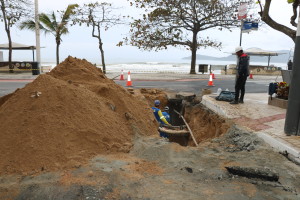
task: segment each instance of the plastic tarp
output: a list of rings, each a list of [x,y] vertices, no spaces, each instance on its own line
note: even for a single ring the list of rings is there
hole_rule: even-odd
[[[216,100],[221,101],[225,101],[230,102],[234,100],[235,98],[235,92],[225,91],[221,91],[221,94],[220,92],[219,96],[216,97]]]

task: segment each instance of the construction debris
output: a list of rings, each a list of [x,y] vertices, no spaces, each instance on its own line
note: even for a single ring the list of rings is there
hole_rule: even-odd
[[[271,169],[265,168],[252,168],[248,167],[232,166],[228,166],[226,167],[225,167],[228,171],[229,172],[234,175],[237,175],[249,178],[257,178],[269,181],[273,181],[277,182],[279,179],[279,174],[270,170]]]
[[[31,98],[37,98],[38,97],[43,93],[36,91],[31,94]]]

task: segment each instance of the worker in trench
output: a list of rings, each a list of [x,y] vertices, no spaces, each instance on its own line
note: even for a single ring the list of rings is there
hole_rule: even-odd
[[[152,107],[153,112],[156,119],[160,124],[160,125],[164,125],[171,126],[170,121],[170,116],[167,111],[168,111],[168,106],[167,109],[165,107],[165,112],[162,112],[160,108],[159,109],[160,105],[160,101],[159,100],[155,100],[154,103],[154,107]],[[168,138],[168,135],[166,133],[160,132],[160,136],[166,138]]]
[[[162,112],[163,115],[169,124],[170,124],[170,117],[169,112],[169,108],[170,107],[166,106],[165,105],[164,112]]]

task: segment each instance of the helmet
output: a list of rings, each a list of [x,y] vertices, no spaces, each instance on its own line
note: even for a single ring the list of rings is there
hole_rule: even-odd
[[[160,101],[159,100],[155,100],[154,103],[156,105],[160,105]]]
[[[235,48],[235,53],[236,53],[243,50],[244,49],[240,46],[239,46]]]
[[[169,107],[167,105],[164,109],[164,111],[169,111]]]

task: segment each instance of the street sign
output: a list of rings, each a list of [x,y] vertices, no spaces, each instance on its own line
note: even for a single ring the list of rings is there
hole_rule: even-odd
[[[244,20],[242,27],[242,32],[244,33],[248,33],[252,31],[253,30],[258,30],[258,24],[257,22],[245,21]]]
[[[251,31],[252,27],[252,22],[248,21],[244,21],[243,23],[242,30],[243,33],[247,33]]]
[[[252,26],[251,30],[258,30],[258,23],[256,22],[252,22]]]
[[[238,20],[245,19],[247,16],[247,3],[241,3],[239,7],[238,8]]]

